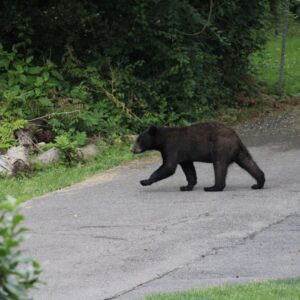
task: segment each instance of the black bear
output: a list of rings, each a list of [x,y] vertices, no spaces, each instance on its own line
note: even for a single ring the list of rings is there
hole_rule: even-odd
[[[143,186],[147,186],[166,178],[174,174],[178,164],[180,165],[186,177],[188,184],[180,188],[181,191],[191,191],[197,182],[197,178],[195,168],[193,162],[197,161],[200,162],[212,163],[214,168],[215,182],[213,186],[204,188],[205,191],[220,191],[224,190],[227,171],[229,165],[235,162],[242,168],[248,172],[258,182],[251,187],[254,189],[259,189],[263,188],[265,181],[265,175],[255,162],[245,146],[233,129],[225,125],[217,123],[203,123],[184,127],[161,127],[151,126],[140,134],[137,138],[132,150],[135,153],[140,153],[149,150],[156,150],[160,152],[162,156],[163,163],[148,179],[140,181]]]

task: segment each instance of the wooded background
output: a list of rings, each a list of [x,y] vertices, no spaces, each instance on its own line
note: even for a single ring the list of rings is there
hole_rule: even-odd
[[[238,93],[255,93],[249,56],[263,47],[268,33],[279,24],[281,0],[238,0],[208,1],[178,0],[111,0],[107,1],[79,0],[22,1],[16,0],[1,0],[0,5],[0,111],[2,128],[18,128],[24,126],[23,121],[46,116],[51,127],[57,132],[84,133],[88,135],[99,132],[105,135],[135,132],[150,124],[176,124],[182,125],[201,120],[206,115],[224,105],[235,106]]]

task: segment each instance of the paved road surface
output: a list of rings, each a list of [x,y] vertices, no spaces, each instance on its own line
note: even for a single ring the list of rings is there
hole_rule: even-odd
[[[25,245],[33,256],[41,262],[44,270],[42,278],[48,284],[33,292],[35,300],[61,300],[142,299],[146,295],[157,292],[179,290],[213,284],[234,283],[264,279],[300,276],[300,133],[276,135],[272,139],[266,130],[267,135],[254,135],[246,140],[255,159],[266,175],[267,182],[264,190],[250,190],[254,180],[237,166],[232,166],[229,171],[226,190],[220,193],[205,193],[202,188],[213,183],[212,165],[197,163],[198,184],[193,192],[180,192],[178,187],[186,182],[179,167],[173,177],[146,188],[138,185],[139,179],[144,179],[160,164],[157,158],[137,161],[93,177],[85,182],[28,202],[24,209],[27,219],[26,225],[31,229],[31,238]]]

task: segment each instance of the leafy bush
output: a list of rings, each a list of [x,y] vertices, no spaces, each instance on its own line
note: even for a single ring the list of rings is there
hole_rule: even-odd
[[[72,36],[73,42],[66,41],[63,66],[66,76],[73,82],[80,81],[93,96],[93,104],[108,100],[123,111],[122,120],[131,128],[136,129],[152,122],[175,124],[195,121],[203,117],[203,112],[227,103],[233,105],[234,95],[242,89],[247,89],[248,82],[246,76],[249,69],[249,55],[261,47],[265,39],[265,28],[269,15],[269,1],[259,0],[252,2],[231,0],[223,4],[215,4],[211,9],[210,2],[184,1],[134,1],[130,4],[125,4],[115,0],[89,5],[85,2],[77,2],[76,7],[85,9],[83,19],[79,9],[69,25],[77,19],[81,19],[83,23],[80,29],[86,40],[90,37],[90,44],[80,43],[82,36],[70,32],[71,28],[66,28],[66,35]],[[89,70],[85,74],[82,70]]]
[[[51,115],[51,125],[58,131],[73,129],[91,134],[99,131],[107,136],[117,132],[121,134],[129,130],[136,131],[151,123],[178,124],[190,123],[205,117],[207,113],[227,104],[234,106],[236,94],[243,90],[248,91],[249,56],[264,44],[270,12],[280,1],[257,0],[252,2],[247,0],[230,0],[220,3],[213,1],[147,0],[123,2],[118,0],[104,1],[73,0],[49,1],[39,2],[31,0],[25,2],[14,0],[4,0],[0,12],[0,37],[4,46],[0,51],[0,70],[6,71],[0,76],[0,102],[4,105],[0,112],[12,113],[24,118],[57,112],[73,111],[73,114],[59,115]]]
[[[47,60],[45,64],[40,66],[33,64],[33,56],[25,57],[19,53],[15,47],[9,52],[5,51],[0,43],[0,113],[1,115],[27,119],[45,114],[52,110],[55,105],[55,98],[51,93],[62,89],[62,77],[58,72],[54,64]]]
[[[20,225],[24,218],[23,217],[20,212],[20,204],[21,200],[9,197],[4,201],[0,201],[0,299],[24,300],[29,299],[28,294],[29,290],[37,283],[40,270],[39,264],[31,259],[24,257],[20,248],[21,243],[24,239],[24,234],[27,230]]]
[[[72,163],[80,160],[80,156],[77,150],[78,147],[82,146],[86,143],[87,137],[85,133],[86,132],[77,132],[73,135],[70,131],[66,133],[62,133],[61,135],[56,136],[55,141],[55,143],[49,143],[45,145],[45,148],[48,149],[54,147],[55,147],[60,150],[61,155],[64,162],[70,165]]]
[[[25,127],[27,125],[27,121],[22,119],[19,119],[15,121],[8,120],[4,120],[0,121],[0,151],[5,150],[16,144],[16,140],[14,134],[14,133],[17,129],[21,129]]]
[[[45,64],[37,65],[33,62],[33,56],[26,57],[14,47],[10,52],[4,50],[0,43],[0,115],[3,119],[1,125],[5,124],[0,135],[1,148],[6,148],[13,144],[12,139],[13,128],[17,129],[22,127],[14,128],[24,119],[28,120],[38,118],[45,117],[54,130],[58,133],[67,130],[84,131],[90,134],[99,131],[105,134],[109,134],[122,126],[125,121],[126,116],[123,117],[122,109],[117,101],[113,103],[106,98],[111,94],[102,92],[102,82],[97,79],[98,73],[92,73],[89,69],[81,71],[82,75],[81,80],[78,84],[71,84],[63,78],[58,69],[51,61],[47,60]],[[103,98],[95,103],[94,98]],[[88,82],[83,81],[85,78],[89,78]],[[101,93],[98,92],[101,87]],[[97,92],[93,92],[96,88]]]

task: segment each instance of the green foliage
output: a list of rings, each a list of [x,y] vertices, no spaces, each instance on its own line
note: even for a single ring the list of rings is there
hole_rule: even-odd
[[[20,207],[19,207],[21,200],[9,197],[5,200],[0,202],[0,283],[0,299],[24,300],[29,299],[28,295],[28,291],[35,285],[38,280],[38,276],[40,272],[40,267],[37,262],[23,256],[22,252],[20,248],[21,243],[24,239],[24,234],[27,230],[20,225],[24,218],[20,212]]]
[[[59,132],[67,130],[84,131],[91,133],[99,131],[109,134],[117,128],[121,128],[123,119],[121,110],[106,99],[93,104],[93,96],[88,86],[83,83],[70,85],[63,77],[53,63],[47,60],[45,64],[38,66],[33,63],[33,56],[27,57],[23,55],[14,47],[11,52],[5,51],[1,44],[0,46],[0,92],[0,115],[4,116],[4,120],[0,122],[2,126],[0,129],[0,138],[1,144],[0,148],[5,149],[14,144],[13,131],[22,127],[19,118],[30,120],[38,117],[45,116],[55,131]],[[100,85],[95,76],[88,81],[96,83],[90,88]]]
[[[76,151],[76,147],[77,145],[76,141],[71,141],[67,135],[60,135],[55,138],[55,147],[62,151],[61,152],[63,156],[64,160],[70,164],[71,162],[79,159],[78,155]]]
[[[5,50],[0,51],[3,73],[0,78],[0,101],[4,105],[0,112],[14,113],[23,118],[52,114],[49,122],[58,131],[73,129],[89,134],[100,132],[108,137],[116,132],[120,134],[130,131],[137,131],[151,123],[182,124],[193,122],[202,118],[204,112],[213,110],[220,105],[233,104],[234,94],[248,87],[249,56],[264,44],[270,13],[270,8],[275,9],[278,1],[258,0],[250,2],[246,0],[230,0],[220,4],[211,1],[165,1],[149,0],[123,2],[119,0],[101,1],[75,0],[70,2],[66,0],[37,2],[32,0],[25,2],[14,0],[3,0],[0,14],[0,36]],[[73,114],[53,115],[52,112],[77,111]]]
[[[84,146],[87,142],[87,136],[85,132],[78,132],[78,131],[74,133],[73,136],[76,143],[77,147]]]
[[[77,150],[78,147],[84,145],[86,142],[86,135],[84,132],[80,133],[81,132],[76,132],[76,135],[71,135],[70,131],[69,133],[63,133],[60,135],[56,136],[55,141],[55,143],[49,143],[45,145],[46,150],[47,149],[55,147],[60,150],[60,153],[64,162],[70,165],[72,163],[80,160],[80,158],[79,154]]]
[[[51,93],[55,90],[60,90],[62,87],[59,81],[62,79],[55,66],[48,60],[41,66],[33,65],[33,56],[25,57],[18,53],[17,49],[14,47],[10,53],[4,50],[2,45],[0,43],[0,115],[9,115],[14,117],[27,119],[33,117],[42,115],[50,111],[54,108],[55,103]]]
[[[9,120],[1,120],[0,123],[0,150],[6,150],[12,146],[16,145],[16,140],[14,134],[15,131],[22,128],[26,127],[27,123],[27,121],[22,119],[19,119],[15,121]]]
[[[290,8],[291,12],[293,12],[297,18],[297,19],[299,23],[300,17],[300,1],[298,0],[291,0],[290,3]]]
[[[230,1],[224,5],[213,6],[213,13],[209,21],[207,20],[209,12],[209,2],[200,3],[193,1],[136,1],[132,6],[118,5],[118,1],[112,1],[116,4],[113,10],[111,5],[105,2],[99,6],[101,13],[93,17],[99,21],[93,24],[93,38],[101,37],[102,43],[95,45],[97,51],[92,52],[90,58],[86,57],[84,50],[77,46],[76,42],[72,44],[72,50],[65,53],[64,69],[71,82],[75,78],[81,81],[93,94],[93,98],[108,100],[123,112],[122,118],[130,128],[138,129],[152,122],[168,124],[192,122],[202,117],[202,111],[220,104],[232,103],[233,95],[248,84],[245,78],[249,68],[249,55],[261,47],[264,41],[265,29],[269,14],[268,1],[256,1],[250,4],[246,1]],[[83,66],[87,66],[85,75],[81,71]]]

